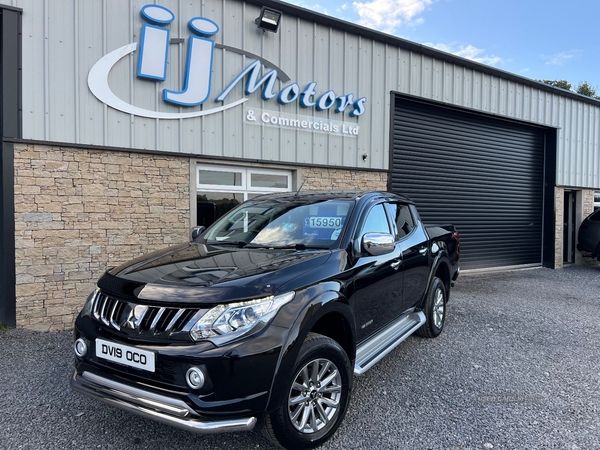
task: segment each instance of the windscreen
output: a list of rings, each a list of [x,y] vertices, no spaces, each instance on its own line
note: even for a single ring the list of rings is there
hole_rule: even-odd
[[[241,205],[217,221],[207,232],[204,237],[207,242],[240,243],[275,247],[300,245],[329,247],[338,241],[347,219],[352,203],[346,200],[331,200],[313,203],[266,200],[264,201],[250,201]]]

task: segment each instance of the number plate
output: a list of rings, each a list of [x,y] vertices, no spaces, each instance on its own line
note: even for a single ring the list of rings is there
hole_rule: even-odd
[[[119,344],[101,339],[96,339],[96,356],[104,359],[151,372],[155,372],[155,353],[130,346],[128,346]]]

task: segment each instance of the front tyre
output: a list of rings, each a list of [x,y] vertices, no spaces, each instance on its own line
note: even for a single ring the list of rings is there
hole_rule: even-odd
[[[334,434],[345,416],[351,392],[352,374],[350,362],[346,353],[337,342],[320,334],[310,333],[302,345],[297,359],[277,408],[274,412],[266,415],[265,430],[268,437],[288,449],[307,449],[319,446]]]
[[[428,338],[435,338],[442,332],[445,321],[446,313],[446,307],[447,295],[446,288],[442,280],[436,277],[433,281],[428,292],[423,311],[426,317],[426,321],[416,332],[417,335]]]

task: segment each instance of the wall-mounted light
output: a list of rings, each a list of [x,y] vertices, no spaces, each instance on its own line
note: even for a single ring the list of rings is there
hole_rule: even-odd
[[[279,24],[282,16],[282,12],[269,8],[263,6],[260,13],[259,17],[255,19],[255,24],[260,28],[264,30],[276,33],[278,30]]]

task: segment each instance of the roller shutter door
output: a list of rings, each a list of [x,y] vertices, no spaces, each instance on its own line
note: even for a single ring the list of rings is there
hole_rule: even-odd
[[[397,98],[394,112],[392,170],[389,188],[394,192],[406,194],[415,201],[425,223],[454,223],[461,234],[461,269],[489,268],[522,265],[542,265],[544,144],[545,130],[453,109]]]

